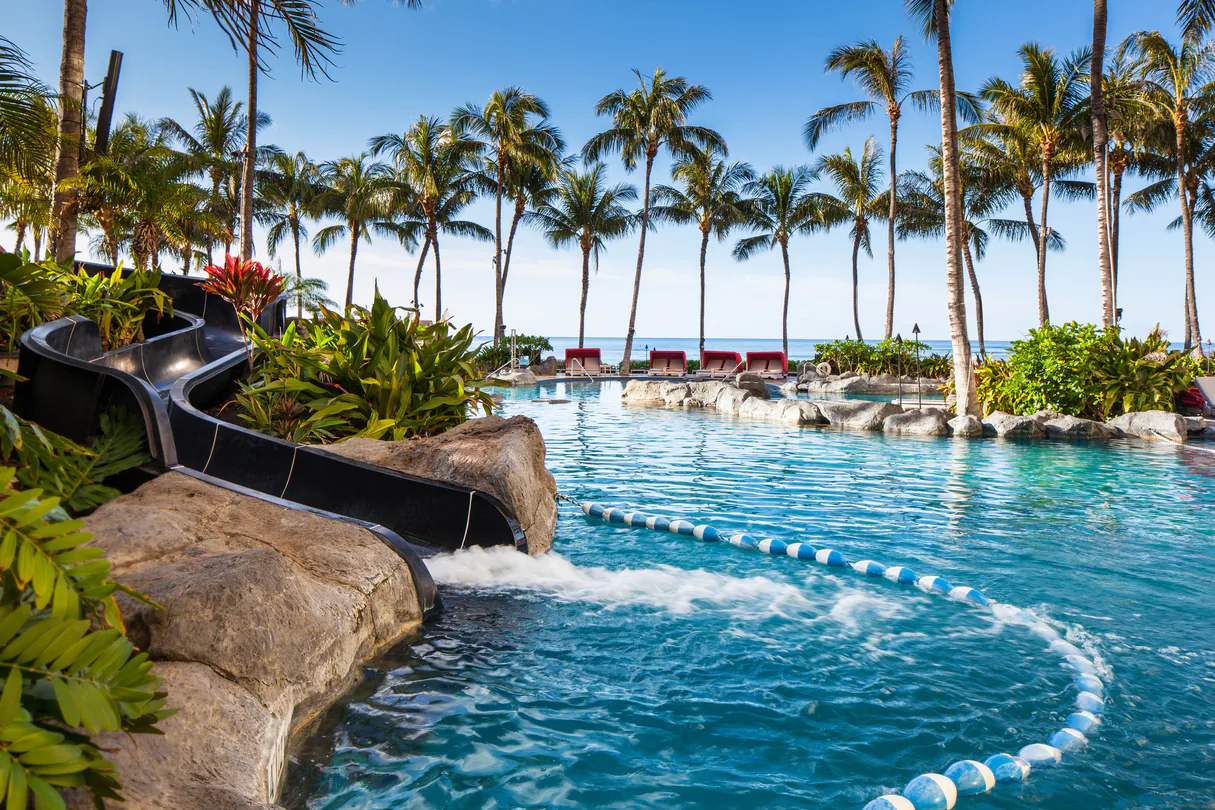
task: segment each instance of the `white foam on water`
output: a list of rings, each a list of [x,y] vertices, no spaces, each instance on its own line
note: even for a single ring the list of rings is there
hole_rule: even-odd
[[[435,581],[442,585],[487,590],[543,593],[564,601],[594,604],[610,608],[641,605],[684,615],[705,608],[744,608],[746,613],[761,616],[821,613],[821,606],[813,602],[796,586],[759,576],[741,578],[714,573],[701,569],[689,570],[663,565],[642,569],[577,566],[555,552],[531,557],[508,547],[501,546],[485,549],[477,547],[427,558],[426,563]]]

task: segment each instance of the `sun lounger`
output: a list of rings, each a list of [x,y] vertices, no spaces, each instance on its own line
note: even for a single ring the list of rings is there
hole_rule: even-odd
[[[788,363],[785,354],[781,352],[747,352],[747,370],[758,374],[765,379],[785,379],[788,375]]]
[[[1215,377],[1199,377],[1194,380],[1194,387],[1197,388],[1204,402],[1199,404],[1199,408],[1204,410],[1215,406]]]
[[[661,376],[682,377],[687,375],[687,365],[685,352],[672,350],[651,350],[649,375],[654,376]]]
[[[701,369],[697,372],[698,376],[713,378],[723,378],[736,374],[744,368],[744,363],[740,354],[736,352],[726,351],[717,351],[705,350],[702,355]]]
[[[583,348],[581,349],[567,349],[565,355],[565,373],[567,377],[595,377],[603,374],[604,369],[601,363],[601,353],[599,348]]]

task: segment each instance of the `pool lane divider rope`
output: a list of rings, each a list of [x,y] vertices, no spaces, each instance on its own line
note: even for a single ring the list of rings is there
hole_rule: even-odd
[[[884,795],[868,803],[863,810],[952,810],[959,796],[986,794],[999,783],[1026,781],[1033,769],[1043,769],[1061,763],[1063,754],[1078,751],[1087,744],[1087,736],[1099,726],[1104,708],[1104,687],[1092,660],[1038,617],[1019,608],[991,603],[979,590],[966,586],[956,586],[939,576],[921,576],[906,566],[885,566],[872,560],[848,562],[842,552],[827,548],[816,548],[807,543],[755,538],[743,533],[728,533],[706,524],[614,508],[593,502],[581,503],[570,496],[558,495],[559,499],[571,503],[591,519],[611,524],[691,537],[704,542],[719,542],[744,550],[811,561],[831,568],[849,569],[869,577],[881,578],[993,612],[998,619],[1022,624],[1049,643],[1049,648],[1064,658],[1064,668],[1072,674],[1077,710],[1066,718],[1064,727],[1052,734],[1045,743],[1028,744],[1015,755],[1000,752],[982,761],[964,760],[951,764],[943,774],[928,773],[913,778],[899,795]]]

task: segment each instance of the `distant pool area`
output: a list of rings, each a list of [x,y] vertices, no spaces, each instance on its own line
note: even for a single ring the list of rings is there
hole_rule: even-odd
[[[448,609],[413,641],[386,654],[361,690],[322,719],[320,733],[294,755],[286,803],[292,808],[771,808],[858,808],[918,775],[1046,739],[1075,707],[1071,678],[1041,641],[1008,624],[919,593],[794,560],[592,522],[564,504],[553,555],[535,560],[512,552],[463,554],[430,560]],[[979,588],[990,597],[1029,609],[1085,652],[1106,682],[1104,724],[1085,749],[1025,783],[958,800],[958,808],[1204,807],[1215,792],[1215,569],[1205,563],[1215,538],[1215,456],[1147,442],[968,441],[875,435],[722,417],[707,412],[621,406],[619,382],[502,389],[505,415],[529,415],[541,426],[558,489],[575,497],[690,518],[754,535],[848,549],[851,556],[898,562]]]

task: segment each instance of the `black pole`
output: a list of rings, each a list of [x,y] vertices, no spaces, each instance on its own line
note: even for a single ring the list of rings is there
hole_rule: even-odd
[[[95,148],[97,154],[105,155],[108,151],[108,143],[115,100],[123,56],[122,52],[111,50],[109,64],[103,87],[102,102],[97,122]]]

